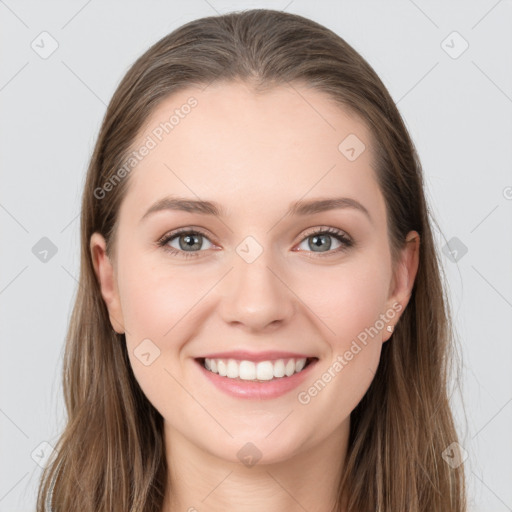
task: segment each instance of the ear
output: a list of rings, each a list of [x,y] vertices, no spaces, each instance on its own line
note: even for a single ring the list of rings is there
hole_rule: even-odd
[[[124,322],[114,268],[106,252],[106,243],[104,237],[98,233],[93,233],[90,240],[90,248],[92,260],[96,276],[100,286],[102,296],[106,304],[113,329],[120,334],[125,333]]]
[[[405,310],[411,296],[418,268],[419,261],[420,236],[416,231],[410,231],[407,236],[400,258],[396,266],[390,287],[390,294],[387,303],[387,309],[398,309],[397,302],[401,307],[400,311]],[[385,328],[383,332],[383,342],[388,340],[392,334]],[[400,314],[397,315],[387,325],[395,326],[398,321]]]

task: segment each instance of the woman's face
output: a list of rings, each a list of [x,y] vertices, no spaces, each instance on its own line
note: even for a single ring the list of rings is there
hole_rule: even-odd
[[[259,96],[241,83],[223,83],[180,91],[161,104],[149,119],[133,147],[138,164],[128,172],[129,189],[121,206],[113,266],[105,256],[102,236],[92,235],[91,249],[114,329],[125,334],[131,365],[143,392],[165,419],[166,435],[192,443],[211,455],[235,462],[247,456],[269,463],[285,460],[348,430],[350,414],[366,392],[375,374],[383,343],[391,336],[385,326],[395,325],[409,297],[417,268],[417,238],[404,249],[402,263],[393,275],[387,229],[385,203],[374,174],[370,134],[359,119],[349,115],[322,93],[301,87],[279,87]],[[208,355],[215,361],[209,365],[220,375],[204,368],[202,362]],[[301,367],[304,357],[309,364],[293,376],[287,376]],[[109,200],[110,187],[106,186],[103,200]],[[336,198],[337,204],[318,203]]]

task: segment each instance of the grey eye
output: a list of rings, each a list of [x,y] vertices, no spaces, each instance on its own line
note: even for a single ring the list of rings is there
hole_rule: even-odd
[[[306,238],[304,240],[301,244],[307,243],[308,247],[300,250],[303,250],[315,252],[325,252],[331,250],[332,246],[332,238],[339,244],[338,247],[333,247],[336,249],[341,246],[341,243],[334,235],[326,233],[318,233],[309,236]]]
[[[200,249],[203,244],[203,242],[208,240],[203,234],[191,232],[185,233],[180,233],[172,237],[167,243],[169,245],[175,249],[180,250],[187,252],[194,252]],[[177,241],[178,243],[178,247],[171,245]],[[208,241],[208,243],[212,244]]]

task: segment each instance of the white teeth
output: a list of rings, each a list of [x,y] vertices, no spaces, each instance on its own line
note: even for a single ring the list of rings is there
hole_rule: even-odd
[[[283,360],[279,360],[274,363],[273,368],[273,375],[276,377],[281,378],[279,377],[284,377],[285,373],[285,365]]]
[[[226,376],[230,378],[238,378],[239,376],[239,366],[235,360],[229,359],[227,365],[227,374]]]
[[[256,371],[256,366],[253,362],[249,361],[241,361],[239,365],[233,360],[233,364],[238,370],[236,377],[239,377],[244,380],[255,380],[257,372]]]
[[[221,376],[225,376],[227,375],[227,371],[225,362],[221,360],[218,360],[217,363],[218,370],[218,374]],[[206,363],[206,358],[205,361]]]
[[[270,380],[274,378],[273,365],[270,361],[263,361],[257,363],[256,370],[256,376],[258,380]],[[243,361],[240,366],[242,368]]]
[[[217,373],[221,376],[234,379],[267,381],[276,378],[288,377],[303,370],[306,364],[306,358],[294,359],[281,359],[273,361],[261,361],[256,363],[251,361],[245,360],[240,361],[232,359],[225,360],[221,359],[213,359],[205,358],[204,365],[207,370]]]

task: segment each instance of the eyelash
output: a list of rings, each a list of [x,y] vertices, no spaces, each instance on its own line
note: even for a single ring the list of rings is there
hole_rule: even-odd
[[[167,245],[171,240],[182,234],[200,235],[208,239],[208,235],[200,230],[187,228],[183,228],[166,234],[157,241],[157,245],[171,254],[186,258],[193,257],[200,257],[200,253],[205,251],[193,251],[189,252],[176,249]],[[317,253],[313,256],[309,255],[308,256],[313,258],[331,256],[339,253],[348,249],[354,245],[354,242],[340,230],[334,228],[327,227],[321,228],[306,234],[300,243],[309,238],[316,235],[330,235],[338,240],[342,244],[338,249],[326,251],[324,254]],[[309,253],[312,251],[299,251]]]

